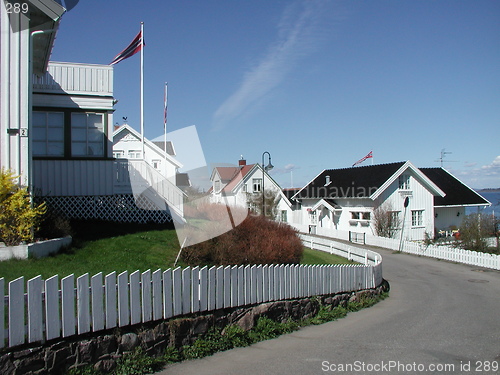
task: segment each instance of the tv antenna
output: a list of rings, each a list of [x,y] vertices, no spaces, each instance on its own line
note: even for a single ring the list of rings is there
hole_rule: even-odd
[[[446,155],[451,154],[453,153],[451,152],[447,152],[444,148],[441,150],[440,157],[437,161],[436,159],[435,162],[440,162],[440,166],[443,167],[445,160]],[[446,162],[458,162],[456,161],[450,160],[446,160]]]

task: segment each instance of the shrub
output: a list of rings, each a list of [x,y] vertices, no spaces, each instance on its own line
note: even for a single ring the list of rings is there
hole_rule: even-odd
[[[28,242],[33,241],[33,234],[38,228],[39,223],[42,216],[46,211],[45,204],[36,205],[32,205],[27,189],[19,186],[15,182],[16,178],[12,172],[2,169],[0,172],[0,240],[4,242],[7,246],[14,246],[19,244],[24,241]]]
[[[198,265],[202,264],[215,265],[267,264],[299,264],[302,256],[303,245],[295,229],[286,224],[272,221],[261,216],[248,216],[243,222],[230,231],[218,236],[188,247],[183,250],[182,258],[188,265]]]

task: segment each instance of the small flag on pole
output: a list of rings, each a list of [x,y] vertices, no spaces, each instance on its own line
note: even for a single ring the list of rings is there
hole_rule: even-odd
[[[371,150],[366,156],[356,162],[352,165],[353,167],[361,163],[370,158],[373,158],[373,153]]]
[[[142,48],[145,44],[143,41],[142,29],[130,44],[121,52],[116,56],[110,64],[111,65],[117,64],[118,63],[132,56],[141,50]]]

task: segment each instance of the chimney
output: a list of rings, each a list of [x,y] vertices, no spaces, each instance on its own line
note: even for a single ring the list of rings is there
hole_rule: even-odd
[[[243,159],[243,155],[242,155],[240,160],[239,161],[239,166],[241,167],[246,166],[246,161],[247,160]]]

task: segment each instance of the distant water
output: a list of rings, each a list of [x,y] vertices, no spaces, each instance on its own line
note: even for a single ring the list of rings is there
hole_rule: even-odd
[[[495,216],[500,216],[500,192],[479,192],[479,194],[489,201],[492,205],[483,209],[481,209],[481,212],[489,214],[495,213]],[[468,214],[477,212],[477,207],[470,207],[466,209],[466,213]]]

